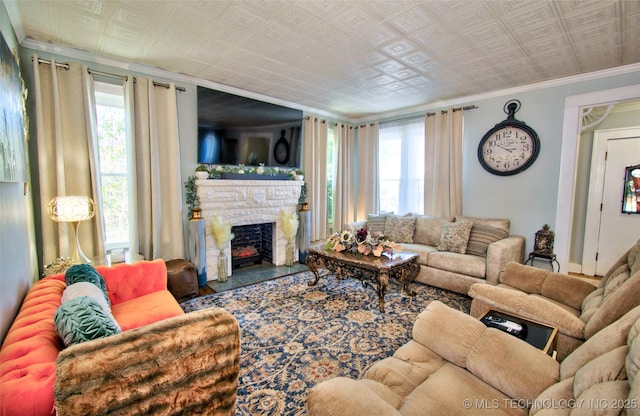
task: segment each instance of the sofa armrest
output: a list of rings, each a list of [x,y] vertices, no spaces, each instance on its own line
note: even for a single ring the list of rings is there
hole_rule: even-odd
[[[473,298],[472,303],[472,315],[476,316],[490,309],[499,311],[555,326],[563,334],[579,339],[584,339],[585,322],[579,318],[579,311],[572,311],[538,295],[531,295],[525,292],[511,288],[480,283],[471,285],[468,295]]]
[[[465,368],[479,378],[512,398],[532,400],[546,388],[559,380],[559,363],[547,354],[515,337],[494,328],[488,328],[480,321],[460,311],[451,308],[435,300],[418,316],[413,329],[413,339],[448,361],[460,367]]]
[[[239,366],[239,326],[234,317],[222,308],[211,308],[168,319],[120,334],[75,345],[65,349],[58,356],[54,392],[57,415],[124,413],[131,414],[165,414],[181,412],[187,414],[232,415],[235,411]]]
[[[500,273],[510,261],[521,263],[524,261],[525,240],[524,236],[513,235],[488,245],[486,260],[486,282],[494,285],[498,284]]]
[[[507,265],[500,276],[500,282],[527,293],[541,295],[580,311],[584,298],[596,289],[596,285],[583,279],[571,276],[513,262]]]

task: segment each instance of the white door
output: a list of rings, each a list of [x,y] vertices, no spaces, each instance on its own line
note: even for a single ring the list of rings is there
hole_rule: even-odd
[[[607,153],[602,202],[602,206],[596,266],[596,275],[604,275],[618,258],[636,242],[640,239],[640,214],[628,214],[622,213],[622,206],[625,171],[626,167],[640,164],[640,137],[607,139]]]

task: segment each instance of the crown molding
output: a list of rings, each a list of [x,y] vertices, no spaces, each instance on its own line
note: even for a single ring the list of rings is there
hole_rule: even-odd
[[[27,38],[19,43],[23,47],[84,61],[141,73],[191,85],[206,87],[233,94],[274,104],[281,105],[300,110],[307,114],[339,120],[356,125],[361,123],[391,120],[419,115],[440,108],[452,107],[508,95],[512,95],[539,89],[550,88],[640,71],[640,63],[636,63],[577,75],[549,80],[521,86],[474,95],[427,103],[417,106],[356,118],[350,118],[323,110],[306,106],[208,80],[168,71],[159,68],[102,56],[89,52],[42,42]],[[11,7],[17,12],[17,8],[13,4]]]
[[[19,44],[22,44],[26,37],[23,26],[22,21],[21,15],[17,5],[16,1],[12,1],[2,0],[3,3],[6,10],[12,27],[15,35]]]
[[[345,119],[340,115],[265,95],[207,80],[183,74],[177,73],[146,65],[130,62],[123,61],[119,59],[102,56],[90,52],[43,42],[28,38],[21,41],[21,47],[52,54],[85,62],[98,64],[140,73],[150,76],[162,78],[169,81],[183,83],[189,85],[206,87],[233,94],[239,95],[244,97],[297,109],[306,113],[310,113],[325,117]]]

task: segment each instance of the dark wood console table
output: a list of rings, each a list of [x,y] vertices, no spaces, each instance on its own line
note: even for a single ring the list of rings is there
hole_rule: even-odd
[[[402,283],[404,293],[410,296],[415,296],[416,292],[409,289],[419,271],[419,266],[417,262],[418,255],[414,253],[404,252],[397,253],[391,258],[384,256],[379,257],[349,254],[325,249],[321,247],[314,247],[309,249],[305,263],[314,274],[316,279],[308,283],[310,287],[317,284],[320,278],[318,269],[324,266],[335,274],[338,279],[351,277],[360,280],[362,284],[373,288],[377,292],[380,312],[384,313],[385,300],[384,300],[389,278],[393,278]]]

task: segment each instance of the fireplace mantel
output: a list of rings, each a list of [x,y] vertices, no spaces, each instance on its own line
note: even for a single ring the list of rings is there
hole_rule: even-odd
[[[285,252],[286,240],[278,219],[282,210],[293,213],[297,212],[299,198],[303,181],[287,180],[217,180],[206,179],[195,181],[203,216],[207,222],[216,214],[233,226],[266,223],[275,223],[273,235],[273,260],[275,265],[283,265],[285,261]],[[219,250],[215,245],[213,238],[210,233],[210,228],[207,223],[206,230],[206,263],[208,280],[217,280],[217,269]],[[230,246],[226,245],[225,252],[227,259],[227,272],[231,276]]]

